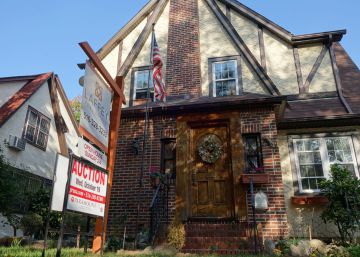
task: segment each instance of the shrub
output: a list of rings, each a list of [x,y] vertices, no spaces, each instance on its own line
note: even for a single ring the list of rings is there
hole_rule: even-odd
[[[351,257],[360,257],[360,245],[355,245],[357,246],[352,246],[348,248],[347,249],[350,254]]]
[[[37,233],[42,229],[43,225],[43,220],[41,216],[38,214],[30,213],[25,215],[24,215],[22,219],[21,220],[21,227],[24,233],[24,235],[31,236],[35,235]]]
[[[353,176],[349,170],[342,166],[336,164],[331,166],[331,178],[320,183],[320,187],[325,196],[329,199],[329,204],[322,214],[322,218],[326,224],[326,222],[331,222],[335,224],[339,231],[343,245],[355,239],[354,233],[359,229],[360,213],[360,182],[357,178]]]
[[[168,243],[173,247],[179,250],[183,248],[185,244],[185,229],[184,225],[179,222],[174,221],[169,225],[168,232]]]

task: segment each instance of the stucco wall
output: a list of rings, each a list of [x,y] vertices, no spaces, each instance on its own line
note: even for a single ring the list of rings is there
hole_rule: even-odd
[[[264,40],[266,56],[266,61],[268,74],[278,88],[281,93],[285,95],[290,94],[299,94],[299,88],[297,80],[296,70],[292,46],[286,43],[267,30],[264,30]]]
[[[309,237],[309,226],[311,226],[312,237],[326,238],[339,236],[336,226],[333,224],[325,224],[322,220],[320,216],[324,210],[324,206],[314,205],[305,206],[293,205],[291,202],[291,198],[296,193],[293,184],[293,177],[288,140],[288,134],[294,135],[299,134],[322,133],[326,133],[346,131],[355,131],[360,132],[360,128],[344,128],[340,129],[336,128],[324,129],[299,130],[287,131],[279,131],[278,143],[281,159],[281,165],[283,177],[285,201],[288,216],[289,236],[292,237]],[[358,143],[356,143],[355,148],[357,159],[359,159],[360,153]],[[358,140],[360,139],[357,135]]]
[[[38,90],[35,94],[31,96],[25,104],[18,109],[4,125],[0,128],[0,144],[4,151],[4,156],[10,161],[11,165],[20,169],[25,170],[37,175],[48,179],[52,179],[53,171],[57,152],[59,152],[58,140],[49,93],[48,84],[46,81]],[[28,108],[29,105],[37,110],[51,119],[48,143],[47,146],[46,151],[44,151],[27,143],[25,151],[15,151],[10,149],[4,145],[4,140],[8,140],[10,135],[16,136],[22,139],[22,135]]]
[[[19,81],[21,82],[14,82],[0,83],[0,106],[1,106],[6,102],[19,90],[27,83],[23,81]]]

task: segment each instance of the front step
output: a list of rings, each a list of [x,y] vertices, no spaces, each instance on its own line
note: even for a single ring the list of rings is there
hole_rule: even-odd
[[[210,253],[227,254],[239,254],[254,253],[255,251],[254,244],[253,229],[251,225],[246,222],[211,222],[213,223],[205,222],[190,222],[185,224],[185,238],[186,236],[185,245],[182,251],[186,253],[191,253],[206,254]],[[259,230],[258,235],[260,239],[261,232]],[[260,245],[260,241],[258,240],[258,245]]]

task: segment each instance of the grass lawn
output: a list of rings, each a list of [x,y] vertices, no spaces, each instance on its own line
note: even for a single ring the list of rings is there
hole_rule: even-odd
[[[41,250],[32,248],[22,247],[0,247],[0,257],[41,257]],[[119,254],[111,253],[107,253],[103,255],[106,257],[165,257],[171,257],[171,256],[158,253],[141,254],[127,253]],[[83,254],[83,250],[75,249],[63,249],[61,257],[94,257],[100,255],[87,254]],[[55,249],[51,249],[47,251],[46,257],[55,257],[56,251]],[[240,255],[232,257],[252,257],[254,256],[248,255]],[[200,256],[194,255],[185,255],[191,257],[198,257]],[[217,255],[207,255],[208,257],[213,256],[219,256]],[[181,254],[178,256],[186,256]],[[229,257],[231,256],[226,256]],[[265,257],[267,256],[262,256]]]

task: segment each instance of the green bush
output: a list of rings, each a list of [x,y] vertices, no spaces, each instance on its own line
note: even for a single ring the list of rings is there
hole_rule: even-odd
[[[43,221],[42,217],[38,214],[33,213],[29,213],[29,214],[24,215],[22,219],[21,220],[21,227],[24,233],[24,235],[28,236],[32,236],[39,232],[42,229],[43,225]]]
[[[346,249],[349,251],[351,257],[360,257],[360,245],[355,245],[357,246],[352,246]]]

